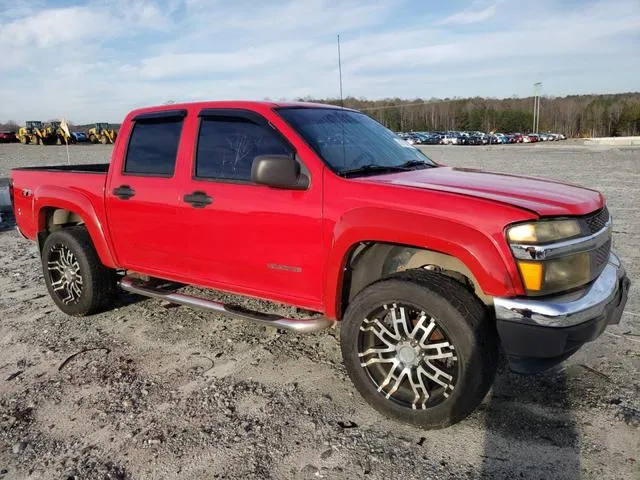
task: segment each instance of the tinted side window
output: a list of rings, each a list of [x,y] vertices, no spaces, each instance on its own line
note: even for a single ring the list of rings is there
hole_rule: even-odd
[[[196,156],[196,177],[250,181],[252,164],[256,156],[273,154],[278,155],[292,155],[291,149],[278,135],[274,130],[267,126],[258,125],[246,119],[233,117],[221,117],[209,118],[203,117],[201,121]]]
[[[162,118],[164,119],[137,121],[132,131],[126,156],[124,172],[131,174],[139,174],[163,176],[173,176],[183,119],[181,118]]]

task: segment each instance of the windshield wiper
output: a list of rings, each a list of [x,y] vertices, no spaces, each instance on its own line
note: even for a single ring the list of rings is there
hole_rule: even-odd
[[[414,169],[417,167],[432,167],[436,166],[423,160],[413,159],[398,165],[367,164],[353,169],[345,170],[338,172],[339,175],[346,177],[359,174],[378,173],[409,171]]]
[[[405,167],[402,165],[395,166],[391,165],[367,164],[356,168],[345,170],[340,171],[337,173],[341,176],[348,177],[354,175],[360,174],[377,173],[396,172],[401,171],[406,171],[410,168]]]
[[[410,160],[398,166],[407,169],[411,169],[415,167],[428,167],[430,168],[436,166],[432,164],[418,159],[413,159],[415,160]]]

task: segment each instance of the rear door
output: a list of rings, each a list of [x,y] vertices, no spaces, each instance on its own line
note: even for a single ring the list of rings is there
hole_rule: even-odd
[[[191,176],[184,182],[179,209],[188,247],[184,258],[189,267],[191,277],[198,283],[249,294],[263,295],[301,305],[315,306],[320,303],[322,294],[322,178],[312,178],[308,190],[277,189],[251,183],[251,168],[254,158],[260,155],[296,155],[294,149],[285,138],[258,113],[240,109],[212,109],[200,111]]]
[[[184,246],[173,240],[179,235],[178,206],[178,186],[174,177],[186,110],[177,110],[145,114],[135,117],[120,170],[112,172],[105,194],[110,234],[119,264],[129,269],[159,275],[163,273],[181,273],[182,264],[180,253]]]

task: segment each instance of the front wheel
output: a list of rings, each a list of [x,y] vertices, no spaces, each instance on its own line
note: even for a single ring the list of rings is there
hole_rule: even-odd
[[[345,366],[358,391],[378,411],[397,420],[429,429],[443,428],[466,418],[481,402],[491,386],[498,363],[498,345],[496,327],[486,316],[485,308],[477,298],[462,285],[450,277],[422,270],[410,270],[382,280],[368,287],[356,296],[347,309],[341,328],[341,347]]]
[[[56,231],[50,234],[45,241],[42,250],[42,260],[45,282],[50,295],[60,310],[69,315],[76,316],[83,316],[98,312],[111,305],[117,292],[115,271],[107,268],[101,262],[86,229],[80,225]]]

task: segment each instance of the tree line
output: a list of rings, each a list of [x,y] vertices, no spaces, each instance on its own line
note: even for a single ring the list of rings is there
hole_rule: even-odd
[[[497,99],[492,98],[412,99],[390,98],[379,100],[368,100],[364,98],[346,97],[343,102],[344,106],[361,110],[394,131],[443,131],[454,130],[491,132],[489,131],[532,133],[534,97]],[[573,95],[562,97],[542,96],[540,104],[540,132],[562,133],[570,137],[629,136],[640,135],[640,92],[593,95]],[[341,105],[340,99],[314,99],[307,97],[298,100]]]
[[[394,131],[444,131],[453,130],[515,133],[531,133],[533,125],[533,97],[497,99],[493,98],[412,99],[390,98],[378,100],[369,100],[364,98],[346,97],[343,106],[361,110]],[[558,133],[571,137],[629,136],[640,135],[640,92],[592,95],[573,95],[562,97],[542,96],[540,106],[540,131]],[[341,105],[340,99],[316,99],[306,97],[297,100]],[[17,130],[20,126],[15,120],[0,124],[0,130]],[[92,125],[75,125],[69,122],[71,128],[84,131]],[[120,126],[112,123],[109,128]]]

